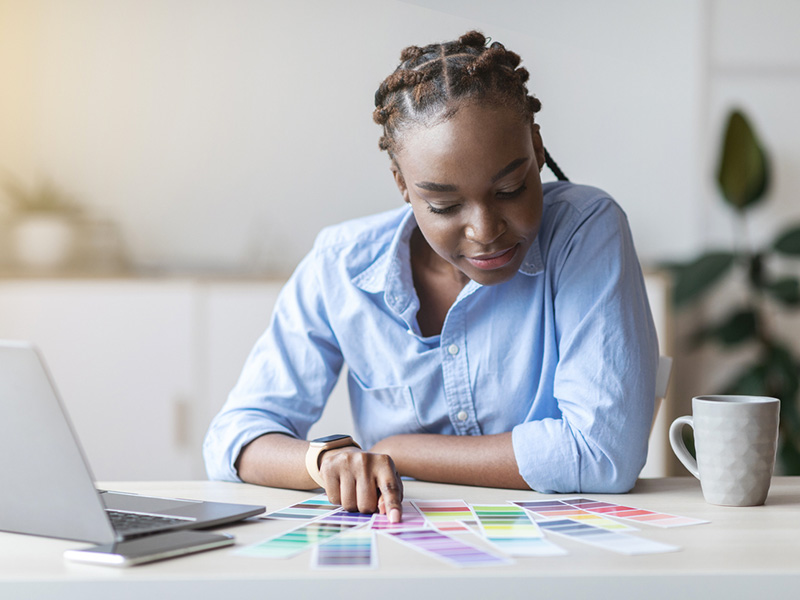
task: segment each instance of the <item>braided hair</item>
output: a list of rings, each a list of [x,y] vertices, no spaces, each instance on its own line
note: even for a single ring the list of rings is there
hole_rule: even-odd
[[[479,32],[471,31],[454,41],[428,45],[423,47],[409,46],[402,51],[398,68],[382,82],[375,94],[374,121],[383,127],[383,134],[379,141],[379,149],[387,151],[393,162],[399,149],[402,130],[412,124],[432,124],[453,117],[461,100],[483,101],[517,110],[525,121],[532,122],[535,114],[541,109],[541,102],[528,92],[526,84],[529,78],[528,69],[519,66],[521,59],[517,54],[508,50],[498,41],[487,46],[487,38]],[[545,162],[559,180],[567,180],[566,176],[545,150]]]

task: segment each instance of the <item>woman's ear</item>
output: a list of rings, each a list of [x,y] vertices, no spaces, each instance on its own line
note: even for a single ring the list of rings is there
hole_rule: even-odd
[[[545,154],[544,147],[540,131],[540,127],[537,123],[532,123],[531,126],[532,139],[535,155],[540,172],[545,164]]]
[[[404,202],[410,203],[410,200],[406,183],[402,174],[398,166],[395,161],[392,161],[390,168],[395,181],[395,183],[403,198]]]

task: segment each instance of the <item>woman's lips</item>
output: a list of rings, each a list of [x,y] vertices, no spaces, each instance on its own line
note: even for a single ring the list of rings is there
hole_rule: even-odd
[[[519,246],[519,243],[510,248],[490,254],[473,257],[465,257],[468,262],[479,269],[488,270],[496,269],[504,266],[510,262],[514,257]]]

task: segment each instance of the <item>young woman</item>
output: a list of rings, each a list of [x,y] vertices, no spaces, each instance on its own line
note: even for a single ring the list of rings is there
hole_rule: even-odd
[[[301,490],[322,486],[332,501],[361,512],[386,511],[392,519],[399,519],[403,476],[441,482],[561,492],[624,492],[632,487],[644,463],[653,409],[658,347],[641,273],[625,214],[604,191],[561,181],[542,185],[539,172],[547,163],[560,179],[565,179],[546,153],[534,116],[541,104],[527,90],[528,73],[517,55],[473,31],[453,42],[404,49],[399,67],[378,87],[374,120],[384,128],[379,146],[391,157],[391,172],[406,205],[396,210],[325,229],[280,294],[270,326],[255,346],[229,399],[210,427],[204,450],[209,476]],[[311,443],[305,441],[345,363],[359,448],[347,435]]]

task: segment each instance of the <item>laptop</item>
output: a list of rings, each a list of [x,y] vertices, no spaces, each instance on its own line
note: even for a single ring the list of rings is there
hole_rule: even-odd
[[[187,529],[201,529],[238,521],[265,511],[265,506],[247,505],[155,497],[96,489],[89,466],[49,372],[39,351],[28,342],[0,341],[0,531],[28,534],[105,544],[151,534]]]

